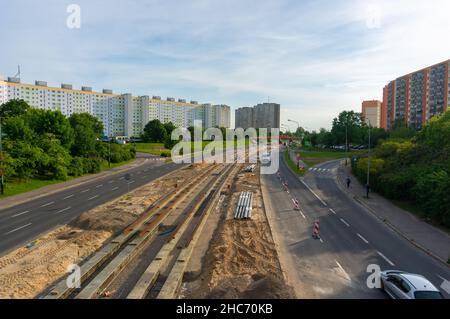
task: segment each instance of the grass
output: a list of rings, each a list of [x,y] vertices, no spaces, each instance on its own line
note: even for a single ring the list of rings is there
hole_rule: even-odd
[[[79,177],[69,176],[66,180],[57,180],[35,179],[29,179],[24,181],[16,180],[5,182],[4,195],[0,195],[0,199],[16,195],[38,189],[47,186],[55,184],[62,183],[78,178]],[[111,169],[117,167],[125,165],[130,163],[135,160],[133,159],[119,163],[111,163]],[[107,161],[103,161],[101,165],[101,172],[109,169]],[[86,174],[86,176],[91,174]]]
[[[328,151],[314,151],[300,150],[301,160],[309,167],[328,161],[332,160],[352,157],[354,155],[358,153],[356,152],[350,152]]]
[[[136,143],[136,151],[150,154],[159,156],[163,152],[169,152],[171,151],[165,148],[163,143]]]
[[[286,150],[284,154],[284,159],[290,169],[297,174],[297,175],[302,176],[305,174],[305,170],[301,169],[298,168],[296,163],[291,159],[287,150]]]

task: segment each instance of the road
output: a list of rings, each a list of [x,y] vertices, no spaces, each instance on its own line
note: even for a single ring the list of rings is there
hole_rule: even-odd
[[[264,175],[263,180],[266,185],[275,214],[273,220],[282,246],[288,256],[286,263],[293,283],[298,284],[297,291],[300,297],[319,298],[387,298],[381,290],[368,288],[367,279],[370,274],[367,270],[368,265],[378,265],[382,270],[395,269],[421,274],[428,278],[436,287],[440,287],[444,279],[450,280],[450,268],[426,254],[396,233],[351,198],[347,196],[337,183],[336,177],[339,161],[326,162],[317,166],[302,179],[293,174],[281,158],[279,171],[282,182],[287,181],[289,193],[285,191],[277,175]],[[318,219],[320,223],[320,241],[311,237],[313,224]],[[299,211],[293,209],[292,197],[299,201]],[[444,296],[450,298],[449,294],[441,289]]]
[[[36,238],[41,234],[45,233],[59,225],[66,224],[84,212],[122,195],[172,171],[181,166],[175,164],[149,160],[141,165],[89,182],[46,196],[20,204],[0,211],[0,257],[13,249],[26,244]]]

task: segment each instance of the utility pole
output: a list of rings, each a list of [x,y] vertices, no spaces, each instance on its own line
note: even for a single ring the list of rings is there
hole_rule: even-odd
[[[370,182],[370,164],[371,156],[370,158],[371,144],[371,127],[370,120],[367,121],[369,121],[368,138],[368,157],[367,174],[366,193],[366,197],[369,198]]]
[[[345,130],[345,135],[346,133],[345,140],[345,151],[348,152],[348,118],[346,119]]]

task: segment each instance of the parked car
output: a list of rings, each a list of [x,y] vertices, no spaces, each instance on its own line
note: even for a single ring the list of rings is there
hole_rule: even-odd
[[[428,280],[424,276],[396,270],[389,270],[381,272],[381,287],[392,299],[442,299],[444,298],[440,291]]]

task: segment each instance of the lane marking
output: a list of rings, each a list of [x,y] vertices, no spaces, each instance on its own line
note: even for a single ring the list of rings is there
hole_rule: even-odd
[[[127,183],[130,184],[131,184],[135,182],[134,180],[129,182]]]
[[[96,195],[86,200],[88,201],[92,200],[100,196],[98,195]]]
[[[70,194],[72,195],[69,195],[63,198],[63,199],[67,199],[73,197],[74,195],[75,194]]]
[[[340,218],[341,222],[344,223],[347,227],[351,227],[350,226],[344,219]]]
[[[115,187],[111,190],[113,191],[117,190],[119,187]]]
[[[54,204],[54,201],[47,203],[39,207],[44,207]]]
[[[337,215],[337,213],[331,208],[329,208],[330,212],[334,214],[335,215]]]
[[[80,192],[83,193],[90,191],[90,189],[87,189],[82,191]]]
[[[30,211],[27,210],[20,213],[18,213],[16,214],[11,216],[11,218],[14,218],[19,216],[30,212]]]
[[[320,236],[319,239],[322,244],[324,243],[324,242]]]
[[[377,252],[379,256],[380,256],[387,262],[392,266],[395,266],[395,264],[391,261],[384,255],[380,252],[378,250]]]
[[[336,259],[335,261],[336,263],[340,269],[341,270],[348,281],[351,281],[351,279],[347,272],[344,269]]]
[[[120,177],[119,180],[122,180],[126,177]]]
[[[99,184],[101,185],[98,185],[94,188],[99,188],[103,186],[103,184]]]
[[[61,213],[70,209],[71,209],[70,205],[69,207],[67,207],[56,212],[57,213]]]
[[[305,220],[306,218],[306,217],[302,211],[300,209],[299,211],[300,213]]]
[[[313,195],[325,206],[327,206],[327,205],[313,190],[302,180],[300,180],[302,184],[303,183]]]
[[[116,181],[112,180],[108,182],[110,184]]]
[[[6,235],[10,234],[22,229],[31,225],[33,223],[29,223],[29,224],[24,225],[8,232],[4,235]]]
[[[357,236],[363,241],[367,244],[369,244],[368,240],[366,240],[363,236],[358,233],[357,232]]]

